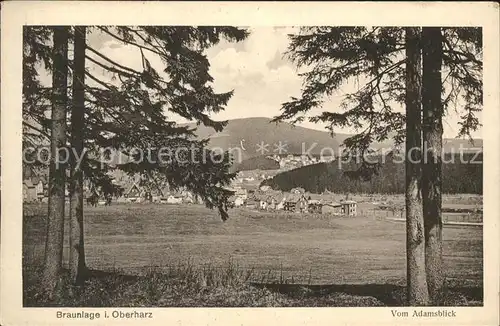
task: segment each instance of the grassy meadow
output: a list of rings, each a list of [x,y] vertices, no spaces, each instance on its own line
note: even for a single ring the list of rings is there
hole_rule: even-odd
[[[221,222],[216,212],[197,205],[114,204],[110,207],[85,207],[85,229],[86,261],[92,276],[85,288],[70,292],[64,302],[54,303],[44,302],[36,287],[44,250],[46,205],[24,205],[23,241],[24,301],[27,306],[52,305],[88,306],[368,306],[404,304],[404,290],[406,270],[405,255],[405,224],[371,216],[343,217],[255,211],[246,208],[232,209],[228,222]],[[444,263],[451,304],[458,305],[479,305],[482,300],[482,227],[462,227],[444,226]],[[67,245],[64,252],[64,262],[68,259]]]

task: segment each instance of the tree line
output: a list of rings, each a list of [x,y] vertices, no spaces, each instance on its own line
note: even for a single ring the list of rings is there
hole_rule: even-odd
[[[83,181],[87,181],[107,194],[117,190],[109,174],[114,169],[119,169],[131,175],[139,174],[153,183],[168,183],[173,188],[185,187],[202,198],[208,208],[217,208],[223,221],[228,218],[227,202],[231,192],[225,189],[235,175],[229,172],[231,161],[228,153],[213,153],[205,148],[208,140],[196,140],[193,129],[177,125],[172,117],[172,113],[220,131],[227,122],[211,120],[210,114],[222,111],[234,92],[217,93],[213,90],[208,61],[204,51],[224,39],[233,42],[243,41],[249,34],[245,29],[223,26],[179,27],[132,26],[26,26],[23,31],[23,149],[31,149],[23,163],[28,169],[47,169],[45,162],[37,157],[32,149],[50,144],[49,178],[47,223],[42,285],[47,298],[54,299],[61,294],[62,259],[65,210],[65,189],[69,189],[70,248],[69,269],[72,282],[76,285],[83,285],[87,275],[84,246]],[[99,33],[116,42],[137,49],[142,68],[138,69],[121,64],[90,44],[88,40],[89,33]],[[171,149],[186,148],[193,149],[194,160],[179,157],[164,163],[157,160],[140,160],[132,150],[138,148],[157,159],[159,149]],[[107,164],[110,152],[102,153],[105,147],[133,158],[134,162],[115,165]],[[42,85],[40,73],[44,69],[51,77],[52,85]],[[159,72],[150,62],[152,56],[159,57],[163,66]],[[69,149],[70,158],[57,158],[62,148]],[[103,70],[103,76],[98,75],[90,66]]]
[[[247,30],[233,27],[83,26],[29,26],[24,28],[23,84],[23,144],[25,148],[50,142],[51,156],[49,171],[49,200],[43,284],[49,297],[57,296],[61,278],[65,187],[70,189],[70,274],[74,284],[82,284],[86,273],[83,234],[83,178],[111,192],[114,188],[108,173],[115,167],[131,174],[142,174],[153,182],[167,181],[173,187],[185,186],[204,200],[207,207],[218,209],[223,220],[227,219],[227,200],[231,192],[225,188],[235,176],[230,172],[231,160],[228,153],[216,154],[206,150],[197,150],[195,159],[182,158],[165,164],[135,163],[112,166],[99,160],[99,149],[111,148],[135,158],[132,148],[206,148],[207,140],[197,140],[192,129],[178,125],[170,118],[172,113],[220,131],[226,123],[211,120],[210,114],[222,111],[233,93],[215,93],[211,84],[213,80],[209,73],[209,63],[203,51],[225,38],[230,41],[243,41],[248,35]],[[396,145],[405,143],[406,153],[414,160],[406,160],[404,171],[407,222],[407,297],[409,305],[438,305],[444,290],[441,201],[444,166],[438,154],[442,151],[443,117],[451,111],[458,112],[460,119],[459,136],[471,136],[480,126],[477,114],[482,108],[482,30],[474,27],[343,27],[317,26],[301,28],[299,33],[289,35],[288,56],[303,72],[304,85],[300,96],[282,104],[281,114],[273,120],[295,123],[306,119],[327,124],[333,134],[337,128],[352,127],[359,132],[344,140],[346,158],[364,154],[372,143],[394,138]],[[118,42],[134,47],[140,52],[141,70],[123,65],[88,44],[86,37],[90,31],[98,31]],[[355,85],[356,91],[342,95],[341,112],[325,111],[315,115],[310,113],[312,109],[322,107],[333,94],[349,83]],[[364,183],[380,170],[380,164],[364,161],[346,174],[353,179]],[[68,164],[58,164],[55,159],[60,147],[71,147],[73,151]],[[41,65],[51,73],[52,84],[49,88],[40,83],[38,72]],[[104,79],[86,67],[89,63],[108,73],[109,79]],[[159,56],[163,65],[161,73],[151,65],[149,57]],[[429,149],[425,153],[430,159],[419,165],[420,152],[411,148]],[[80,166],[77,162],[83,148],[87,149]],[[36,169],[41,162],[34,162],[29,167]],[[159,153],[152,149],[151,155],[154,159]]]
[[[262,184],[267,185],[276,190],[289,191],[294,188],[300,187],[311,193],[322,193],[326,191],[337,193],[395,194],[403,194],[405,190],[405,168],[403,163],[395,162],[387,157],[380,165],[375,173],[367,180],[351,178],[348,172],[357,170],[360,165],[353,162],[343,164],[340,167],[338,162],[322,163],[306,166],[277,174],[272,179],[264,180]],[[443,164],[442,192],[449,194],[483,194],[483,174],[482,153],[477,155],[472,153],[456,154],[444,154],[445,161],[452,161],[451,155],[455,156],[454,163]]]
[[[338,129],[349,127],[356,129],[356,134],[344,140],[344,157],[364,157],[371,144],[392,138],[397,145],[405,144],[405,156],[412,160],[405,160],[405,183],[407,242],[407,297],[409,305],[437,305],[441,302],[444,289],[444,280],[442,254],[442,217],[443,165],[440,157],[443,145],[443,118],[454,111],[460,118],[458,136],[466,136],[472,139],[472,133],[481,126],[476,113],[482,110],[483,100],[482,77],[482,29],[474,27],[365,27],[361,26],[349,27],[316,26],[301,28],[301,32],[290,36],[291,42],[288,48],[288,56],[302,71],[303,85],[300,96],[282,104],[281,112],[274,120],[295,123],[306,119],[314,123],[325,123],[333,134]],[[364,161],[348,175],[358,180],[366,180],[378,170],[378,164]],[[322,109],[332,95],[342,96],[340,110],[312,113],[313,109]],[[355,91],[346,94],[340,91],[347,84],[354,85]],[[418,163],[424,150],[427,158],[423,164]],[[406,108],[402,113],[400,107]]]

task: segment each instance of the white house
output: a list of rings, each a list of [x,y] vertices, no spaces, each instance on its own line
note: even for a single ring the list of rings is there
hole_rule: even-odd
[[[270,186],[268,185],[264,185],[260,187],[260,190],[264,192],[268,191],[270,188]]]
[[[267,209],[270,210],[274,210],[276,209],[277,201],[273,196],[269,196],[267,200]]]
[[[36,185],[36,193],[40,195],[40,194],[43,195],[44,191],[44,185],[42,180],[40,180]]]
[[[167,198],[167,203],[172,204],[179,204],[183,202],[183,198],[181,197],[174,197],[173,195],[169,195]]]
[[[285,200],[283,200],[276,205],[276,210],[284,210],[284,208]]]
[[[248,193],[247,189],[244,189],[240,187],[236,188],[235,189],[235,196],[242,198],[244,200],[246,200],[248,197]]]
[[[234,201],[234,206],[237,207],[241,207],[244,203],[244,199],[240,197],[236,197]]]

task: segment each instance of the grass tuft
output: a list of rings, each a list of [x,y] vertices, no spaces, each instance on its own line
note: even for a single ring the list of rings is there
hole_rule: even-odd
[[[41,267],[25,267],[23,271],[24,298],[24,307],[49,307],[53,306],[66,307],[358,307],[405,306],[405,290],[403,286],[387,285],[366,285],[318,286],[293,283],[293,278],[285,278],[283,271],[269,271],[261,277],[266,283],[250,283],[254,271],[243,269],[230,260],[223,268],[208,264],[199,268],[189,260],[166,269],[155,266],[144,267],[141,275],[125,275],[118,271],[89,271],[89,277],[84,286],[74,286],[70,284],[68,271],[64,271],[61,277],[61,292],[57,299],[50,301],[41,290],[40,283],[42,272]],[[482,306],[482,298],[470,294],[463,290],[446,290],[443,306]]]

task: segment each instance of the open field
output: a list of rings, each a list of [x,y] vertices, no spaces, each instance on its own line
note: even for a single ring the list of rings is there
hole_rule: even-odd
[[[140,274],[147,266],[158,266],[165,269],[188,260],[195,265],[225,266],[230,260],[243,269],[255,269],[251,281],[259,281],[263,275],[272,271],[279,273],[279,277],[305,284],[359,284],[378,283],[404,284],[406,270],[405,263],[405,223],[392,222],[361,215],[353,218],[285,213],[258,212],[245,209],[235,209],[230,212],[231,219],[222,224],[215,212],[198,205],[113,205],[109,207],[86,207],[85,219],[86,257],[88,266],[93,269],[106,270],[120,270],[128,274]],[[457,279],[476,285],[482,284],[482,227],[450,227],[444,229],[444,256],[446,277],[451,280]],[[32,263],[40,262],[43,256],[46,205],[25,205],[23,250],[26,261]],[[67,249],[64,258],[67,262]]]
[[[85,226],[86,262],[91,271],[85,287],[75,288],[68,284],[58,302],[48,301],[40,290],[40,265],[43,260],[44,240],[47,206],[42,204],[24,206],[23,228],[23,306],[108,307],[202,307],[295,307],[400,306],[405,305],[405,224],[374,215],[346,217],[278,212],[264,212],[241,208],[230,211],[230,219],[223,224],[215,211],[196,205],[115,204],[111,206],[85,207]],[[464,227],[444,226],[444,257],[446,280],[446,288],[442,306],[482,306],[483,294],[482,226]],[[359,197],[361,212],[370,213],[371,202],[379,199]],[[467,202],[456,200],[455,204],[461,205],[476,204]],[[64,263],[68,258],[67,242],[64,253]],[[69,282],[65,275],[62,282]]]
[[[385,219],[404,218],[405,201],[404,195],[400,194],[385,195],[381,194],[349,194],[349,199],[356,201],[358,206],[357,211],[359,215],[364,216]],[[482,196],[473,194],[460,194],[456,195],[448,194],[444,194],[442,200],[443,204],[442,206],[443,222],[457,222],[482,223],[483,219],[482,209],[483,207]],[[347,197],[342,194],[310,194],[313,199],[338,202]]]

